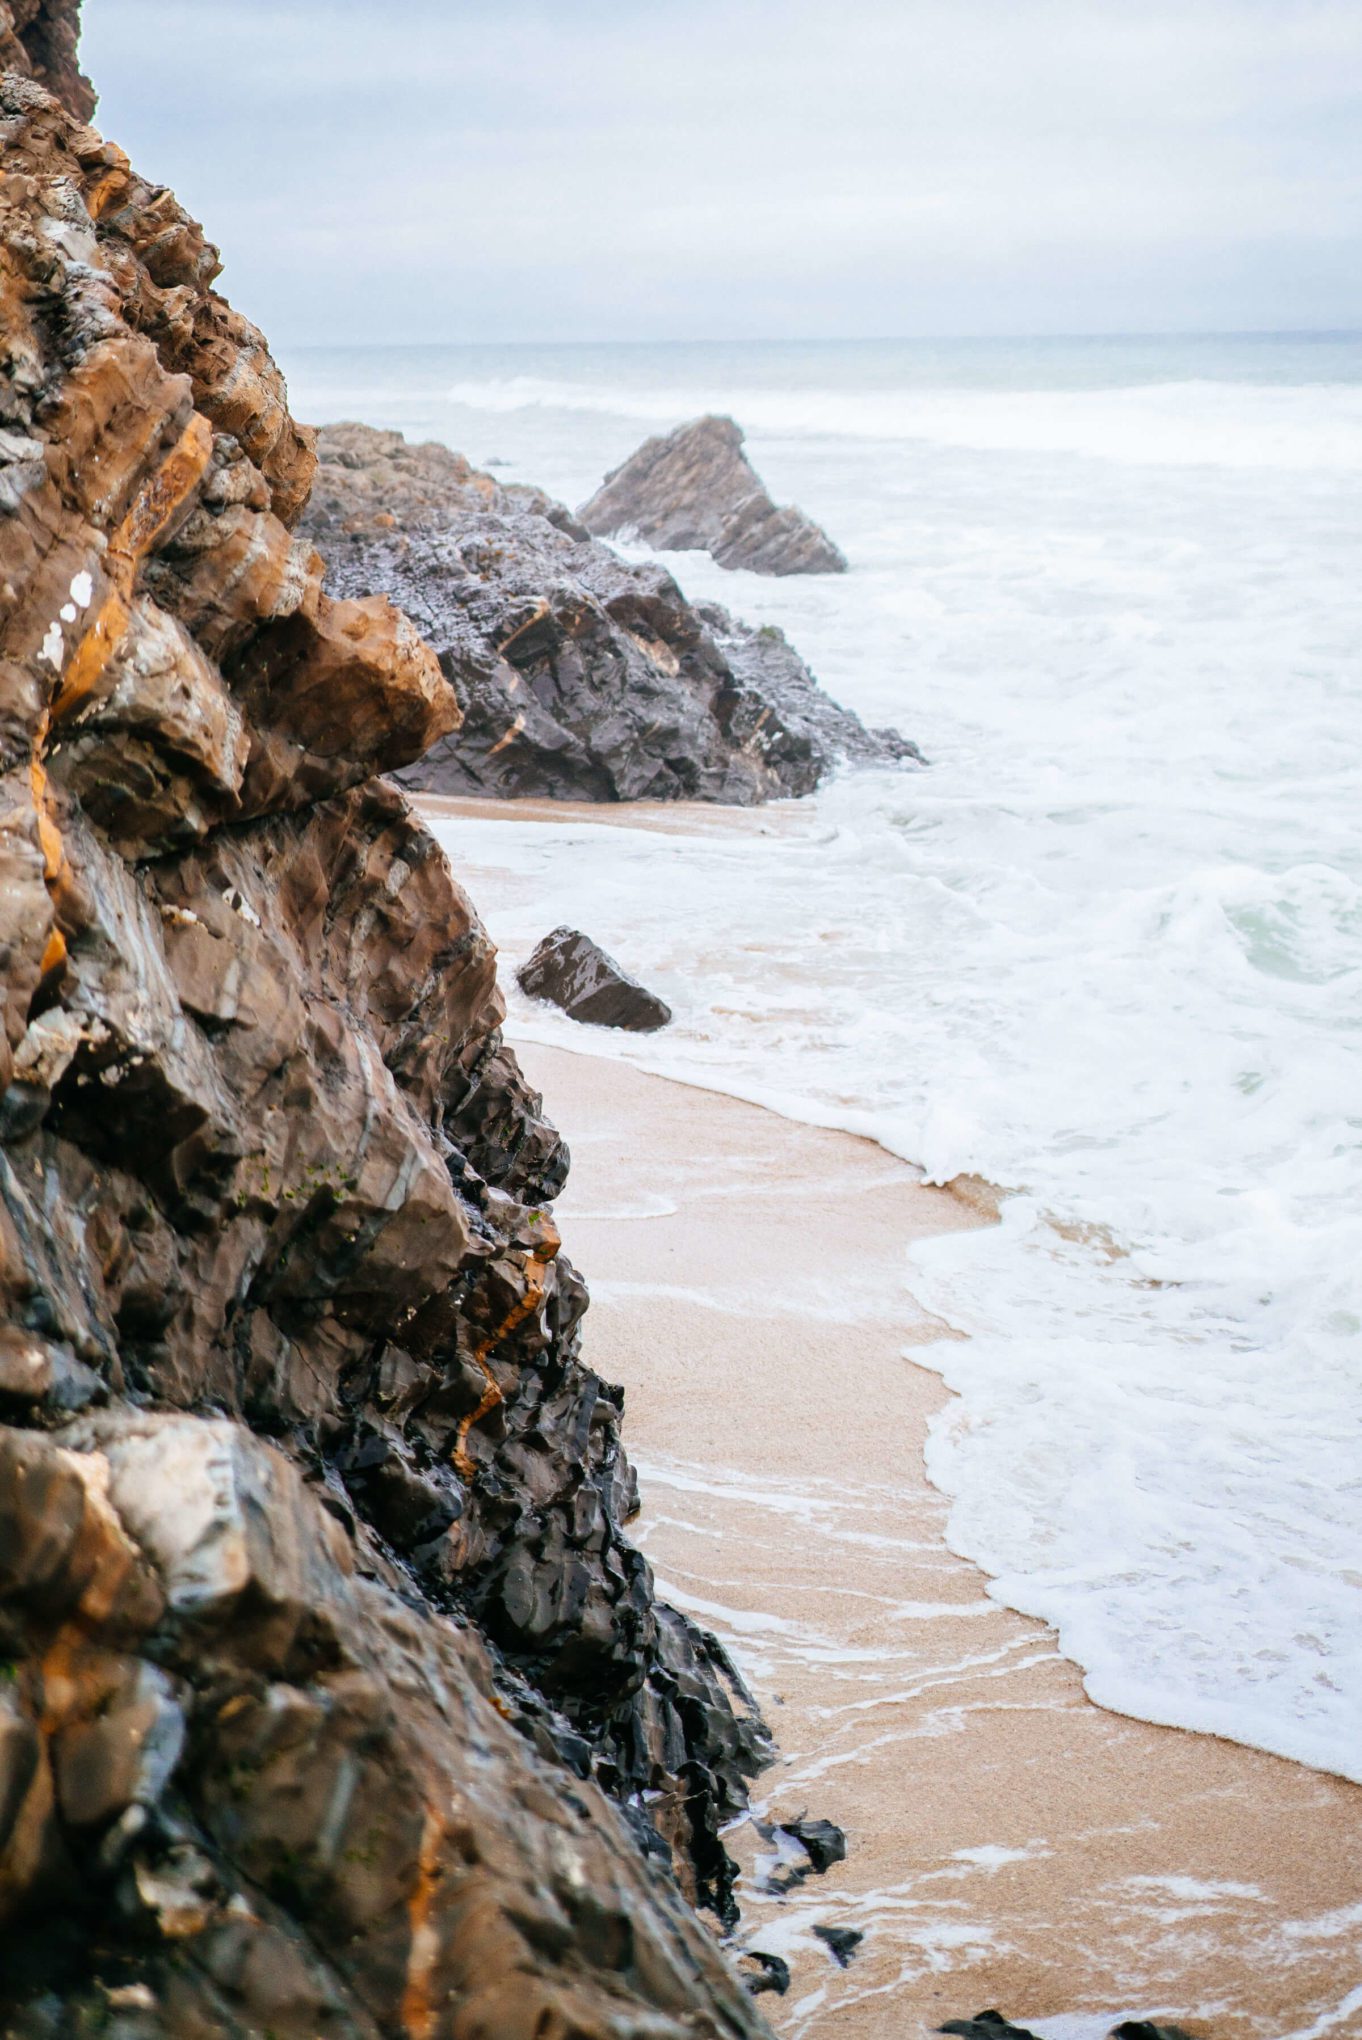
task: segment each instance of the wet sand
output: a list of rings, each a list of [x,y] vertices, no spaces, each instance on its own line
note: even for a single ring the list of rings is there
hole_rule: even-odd
[[[1046,1627],[993,1604],[980,1573],[945,1547],[945,1506],[922,1472],[924,1426],[948,1396],[939,1378],[904,1356],[941,1335],[904,1288],[907,1240],[984,1219],[874,1146],[588,1056],[520,1045],[522,1059],[573,1147],[573,1178],[559,1208],[566,1248],[591,1280],[586,1357],[627,1389],[626,1440],[641,1473],[645,1508],[634,1529],[673,1598],[728,1641],[775,1730],[781,1755],[755,1787],[757,1817],[825,1816],[847,1830],[849,1859],[781,1899],[761,1893],[772,1855],[747,1822],[729,1840],[744,1865],[742,1941],[787,1956],[794,1975],[789,1995],[761,1999],[779,2033],[814,2040],[907,2040],[990,2005],[1063,2040],[1102,2035],[1115,2016],[1172,2016],[1219,2040],[1347,2040],[1362,2033],[1362,1788],[1211,1737],[1148,1726],[1095,1708]],[[858,1929],[866,1938],[844,1972],[810,1931],[816,1923]]]

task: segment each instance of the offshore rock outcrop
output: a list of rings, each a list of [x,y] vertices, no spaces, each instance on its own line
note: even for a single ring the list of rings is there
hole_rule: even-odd
[[[304,528],[328,554],[327,587],[340,596],[386,592],[417,622],[458,694],[464,720],[456,738],[437,743],[399,777],[413,789],[445,793],[596,800],[701,799],[745,805],[809,792],[843,759],[883,763],[920,758],[915,746],[891,730],[869,730],[823,692],[781,631],[751,631],[716,605],[692,606],[661,566],[630,564],[586,533],[568,511],[538,490],[500,483],[437,444],[408,446],[400,434],[344,423],[320,428],[318,478]]]
[[[610,474],[577,514],[589,532],[602,536],[629,533],[662,550],[706,550],[722,567],[778,576],[846,572],[847,559],[819,525],[797,508],[776,506],[743,451],[744,433],[732,418],[709,414],[647,441]]]
[[[762,1732],[715,1643],[656,1600],[648,1567],[622,1534],[634,1487],[618,1438],[620,1395],[582,1365],[577,1337],[586,1291],[562,1254],[549,1208],[568,1159],[502,1040],[494,955],[474,910],[400,790],[376,777],[458,730],[457,692],[409,621],[384,599],[337,599],[299,526],[315,461],[262,337],[212,290],[217,255],[178,205],[24,73],[0,83],[0,1096],[0,2028],[6,2035],[243,2036],[693,2040],[766,2030],[681,1894],[731,1912],[731,1870],[718,1835],[763,1752]]]

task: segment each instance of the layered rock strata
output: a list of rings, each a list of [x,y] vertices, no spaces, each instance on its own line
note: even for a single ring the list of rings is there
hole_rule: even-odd
[[[880,764],[921,757],[914,746],[892,730],[869,730],[823,692],[784,635],[770,626],[753,632],[716,605],[693,607],[664,568],[631,564],[584,532],[568,511],[537,490],[500,483],[437,444],[408,446],[398,434],[346,423],[320,430],[318,479],[304,528],[328,552],[328,589],[341,596],[386,592],[419,624],[458,695],[464,719],[456,738],[438,742],[400,777],[410,788],[441,793],[596,800],[699,799],[746,805],[809,792],[843,759]]]
[[[212,290],[218,259],[193,220],[26,74],[0,83],[0,1428],[0,2030],[12,2035],[247,2036],[690,2040],[765,2031],[681,1892],[730,1914],[732,1874],[718,1834],[762,1753],[762,1733],[715,1643],[657,1600],[647,1565],[621,1534],[634,1489],[618,1438],[620,1395],[581,1364],[577,1330],[586,1299],[548,1210],[568,1159],[502,1040],[494,951],[438,848],[395,786],[373,776],[456,736],[458,692],[408,619],[385,600],[337,597],[299,524],[315,460],[261,336]]]
[[[778,576],[846,572],[847,558],[819,526],[798,508],[777,506],[743,452],[744,434],[733,418],[707,415],[647,441],[610,474],[577,514],[588,531],[600,536],[629,533],[662,550],[706,550],[720,566]]]

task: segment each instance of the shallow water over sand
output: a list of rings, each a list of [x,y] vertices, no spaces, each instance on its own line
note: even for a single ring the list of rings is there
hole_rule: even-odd
[[[1176,2016],[1222,2040],[1342,2040],[1356,2030],[1362,1980],[1362,1798],[1358,1788],[1215,1738],[1150,1727],[1091,1707],[1050,1630],[999,1605],[980,1574],[945,1548],[946,1502],[921,1477],[920,1446],[945,1393],[903,1350],[939,1362],[943,1332],[903,1287],[903,1241],[947,1238],[978,1215],[869,1144],[803,1127],[713,1095],[654,1082],[624,1068],[526,1045],[520,1051],[573,1145],[573,1177],[559,1210],[567,1248],[592,1275],[586,1357],[627,1388],[626,1438],[640,1468],[645,1510],[633,1528],[674,1599],[727,1641],[771,1720],[781,1755],[756,1787],[756,1818],[829,1817],[847,1830],[849,1857],[781,1898],[762,1893],[774,1853],[746,1822],[728,1840],[745,1865],[742,1942],[787,1957],[794,1975],[788,1997],[762,1999],[780,2033],[809,2040],[915,2040],[942,2020],[996,2004],[1051,2040],[1099,2040],[1117,2015]],[[845,1972],[812,1932],[820,1923],[865,1935]]]

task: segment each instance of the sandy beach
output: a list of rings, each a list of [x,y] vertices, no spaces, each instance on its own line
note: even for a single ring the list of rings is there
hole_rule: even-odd
[[[847,1830],[849,1859],[780,1898],[762,1892],[774,1854],[747,1823],[729,1839],[744,1865],[742,1942],[786,1956],[794,1974],[787,1997],[762,1999],[779,2033],[851,2040],[904,2040],[991,2005],[1067,2040],[1102,2034],[1116,2016],[1165,2014],[1219,2040],[1343,2040],[1362,2031],[1362,1792],[1345,1782],[1218,1739],[1148,1726],[1095,1708],[1045,1626],[995,1605],[979,1572],[946,1548],[944,1503],[923,1475],[924,1427],[947,1393],[925,1362],[942,1329],[916,1308],[905,1286],[905,1247],[914,1236],[988,1220],[868,1142],[810,1128],[744,1104],[584,1055],[516,1044],[573,1150],[572,1180],[559,1208],[566,1247],[591,1281],[586,1358],[627,1390],[626,1442],[641,1472],[644,1508],[634,1529],[673,1598],[729,1642],[773,1726],[780,1757],[755,1790],[757,1818],[825,1817]],[[865,1938],[843,1971],[811,1930],[818,1924],[855,1929]]]

